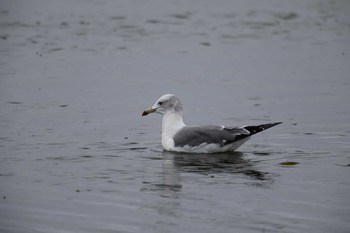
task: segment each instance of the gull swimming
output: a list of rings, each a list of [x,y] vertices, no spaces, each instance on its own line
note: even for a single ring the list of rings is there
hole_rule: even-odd
[[[234,151],[238,148],[253,135],[272,127],[282,123],[283,122],[277,122],[253,126],[227,127],[222,125],[216,126],[209,125],[207,126],[186,126],[183,120],[183,115],[182,106],[179,98],[172,94],[165,94],[158,99],[153,106],[145,110],[142,114],[143,117],[151,113],[158,113],[163,115],[161,140],[163,149],[167,151],[183,152],[188,153],[217,153],[221,152]]]

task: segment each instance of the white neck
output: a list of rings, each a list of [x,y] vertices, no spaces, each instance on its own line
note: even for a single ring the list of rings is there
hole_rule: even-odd
[[[172,147],[174,146],[173,136],[182,128],[185,126],[183,119],[182,112],[176,112],[174,115],[174,112],[166,111],[163,116],[162,127],[162,144],[164,149],[168,150]]]

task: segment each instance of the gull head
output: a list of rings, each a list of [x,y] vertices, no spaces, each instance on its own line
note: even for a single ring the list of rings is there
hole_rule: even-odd
[[[145,116],[151,113],[153,113],[155,112],[163,115],[164,114],[167,112],[181,113],[182,111],[182,106],[180,101],[179,98],[172,94],[165,94],[158,99],[153,106],[145,110],[142,114],[142,116]]]

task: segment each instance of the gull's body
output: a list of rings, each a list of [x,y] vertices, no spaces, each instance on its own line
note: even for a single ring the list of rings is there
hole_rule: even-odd
[[[150,113],[156,112],[163,115],[162,128],[162,145],[164,150],[171,151],[193,153],[213,153],[229,151],[234,151],[250,138],[250,136],[281,123],[281,122],[272,123],[255,126],[236,127],[214,126],[186,126],[183,120],[182,106],[178,97],[171,94],[166,94],[159,98],[153,106],[143,112],[142,116],[148,115]]]

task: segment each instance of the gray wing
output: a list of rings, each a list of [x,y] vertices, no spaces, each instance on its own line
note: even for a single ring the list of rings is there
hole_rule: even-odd
[[[190,146],[197,146],[203,143],[207,143],[209,144],[213,143],[218,144],[222,146],[229,144],[242,139],[249,136],[251,132],[242,127],[232,127],[214,126],[192,127],[188,127],[186,126],[177,133],[174,137],[174,142],[176,147],[182,147],[187,145]]]

